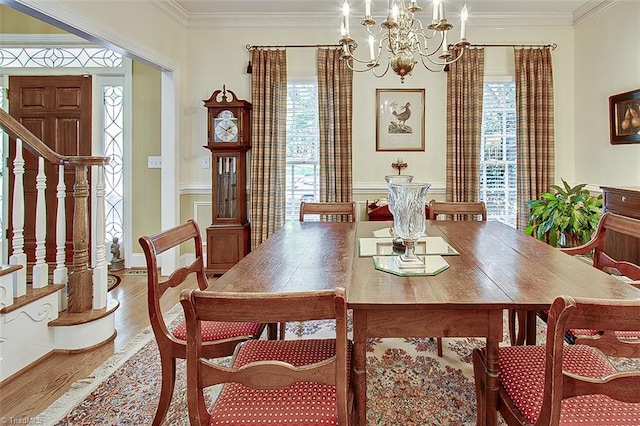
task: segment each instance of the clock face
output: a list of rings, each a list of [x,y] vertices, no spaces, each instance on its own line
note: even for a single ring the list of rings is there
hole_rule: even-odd
[[[214,119],[214,133],[215,137],[214,140],[218,142],[236,142],[238,137],[238,133],[237,120],[230,111],[225,110],[220,113],[218,117]],[[229,112],[230,116],[226,114],[224,114]]]

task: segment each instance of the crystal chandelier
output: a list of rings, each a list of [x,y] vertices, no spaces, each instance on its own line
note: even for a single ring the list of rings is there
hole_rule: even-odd
[[[433,0],[433,10],[431,22],[425,26],[417,16],[422,9],[417,0],[388,0],[389,5],[386,18],[380,25],[379,29],[375,29],[376,22],[371,16],[371,0],[364,0],[365,6],[364,19],[360,22],[367,29],[369,48],[369,60],[355,58],[354,53],[358,45],[350,33],[350,16],[349,3],[345,0],[343,6],[343,19],[341,25],[341,37],[340,43],[342,50],[341,59],[346,60],[352,70],[358,72],[372,71],[376,77],[383,77],[390,68],[398,75],[403,83],[405,76],[410,75],[417,61],[417,56],[426,69],[433,72],[441,71],[445,66],[458,60],[470,44],[466,39],[466,24],[468,13],[466,5],[462,8],[460,15],[460,40],[453,45],[454,49],[450,52],[446,34],[454,27],[446,19],[444,0]],[[386,48],[387,56],[386,66],[382,72],[375,72],[383,58],[383,48]],[[358,64],[362,65],[359,69]]]

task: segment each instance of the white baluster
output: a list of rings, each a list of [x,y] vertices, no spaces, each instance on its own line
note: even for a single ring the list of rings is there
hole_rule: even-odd
[[[105,257],[105,191],[104,166],[95,167],[97,172],[95,216],[96,220],[95,240],[96,244],[95,248],[96,252],[96,263],[93,270],[93,308],[98,309],[105,308],[107,301],[107,281],[108,269]]]
[[[13,164],[14,181],[12,207],[12,227],[13,231],[12,242],[12,254],[9,259],[10,265],[22,265],[22,268],[14,274],[14,284],[13,282],[14,297],[19,297],[26,294],[26,268],[27,262],[26,253],[24,253],[24,188],[23,183],[25,162],[23,158],[22,145],[22,139],[16,138],[16,152]]]
[[[44,158],[39,156],[38,167],[38,173],[36,177],[36,189],[37,193],[36,198],[35,235],[36,242],[35,251],[35,263],[32,274],[33,278],[32,284],[34,289],[46,287],[49,281],[48,274],[48,265],[45,258],[46,256],[46,179]]]
[[[65,263],[66,251],[66,208],[65,204],[66,192],[66,187],[64,178],[65,172],[64,166],[60,164],[58,174],[58,184],[56,188],[57,205],[56,218],[56,267],[53,273],[53,284],[64,284],[68,288],[68,270]],[[67,306],[67,291],[65,290],[60,299],[60,311],[66,310]]]

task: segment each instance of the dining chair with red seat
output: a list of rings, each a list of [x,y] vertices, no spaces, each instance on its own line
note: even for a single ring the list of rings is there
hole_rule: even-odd
[[[561,296],[555,299],[549,311],[546,342],[545,346],[500,346],[498,351],[499,387],[497,391],[497,407],[489,407],[485,398],[487,361],[485,348],[473,350],[473,364],[479,412],[487,414],[487,410],[498,410],[508,425],[566,425],[570,424],[627,425],[637,425],[640,418],[640,371],[637,366],[629,371],[618,372],[608,357],[616,357],[616,347],[625,343],[619,341],[611,342],[594,341],[594,346],[565,344],[565,334],[568,329],[575,328],[628,331],[636,330],[640,321],[640,300],[616,300],[584,299]]]
[[[175,386],[176,374],[176,359],[186,359],[186,328],[184,320],[171,330],[165,322],[160,302],[161,298],[166,291],[182,284],[188,279],[195,279],[199,289],[204,290],[209,286],[205,272],[201,234],[196,221],[190,220],[185,223],[154,235],[140,237],[139,242],[145,254],[147,269],[147,294],[149,319],[159,350],[162,375],[161,380],[161,390],[157,408],[152,424],[156,426],[161,424],[169,408]],[[259,338],[263,331],[265,324],[254,322],[210,322],[202,324],[203,353],[210,358],[226,357],[232,354],[237,344],[246,340]],[[166,278],[160,276],[158,256],[173,248],[179,248],[182,243],[190,243],[196,257],[190,265],[177,268]]]
[[[283,425],[350,425],[353,409],[353,392],[351,388],[351,342],[347,337],[347,314],[345,289],[276,293],[235,293],[192,290],[184,290],[181,296],[187,327],[187,400],[191,425],[254,425],[258,424]],[[335,337],[320,339],[261,340],[247,341],[239,345],[229,367],[213,363],[204,358],[201,325],[204,321],[244,321],[272,323],[286,321],[328,320],[335,319]],[[212,403],[207,405],[204,389],[223,383],[219,396]]]
[[[640,281],[640,266],[628,261],[614,259],[607,252],[608,235],[612,233],[633,239],[640,239],[640,220],[606,211],[601,217],[595,232],[591,239],[587,243],[574,247],[560,248],[561,251],[572,256],[586,256],[594,267],[607,273],[618,277],[623,281]],[[511,310],[509,318],[509,331],[512,345],[524,344],[525,332],[523,327],[525,311],[519,311]],[[602,333],[598,330],[576,330],[577,333],[569,329],[567,336],[568,341],[573,343],[578,336],[587,339]],[[538,312],[538,316],[546,321],[546,312]],[[640,338],[640,331],[631,333],[631,337]]]

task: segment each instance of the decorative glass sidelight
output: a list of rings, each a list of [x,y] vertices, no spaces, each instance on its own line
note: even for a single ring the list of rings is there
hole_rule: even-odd
[[[221,156],[216,157],[217,176],[217,192],[216,196],[217,210],[217,219],[235,219],[237,215],[237,184],[238,180],[237,171],[238,156]]]
[[[107,241],[123,240],[124,211],[123,205],[124,183],[123,179],[124,157],[124,132],[123,109],[124,95],[123,86],[108,85],[103,87],[103,117],[104,155],[110,158],[109,164],[104,166],[105,178],[105,205],[106,209],[105,228]]]
[[[115,238],[122,240],[124,229],[123,207],[124,181],[123,173],[124,169],[123,153],[124,149],[124,89],[122,85],[109,85],[105,84],[102,88],[102,112],[104,155],[110,158],[109,164],[104,167],[105,177],[105,204],[106,209],[105,226],[106,242],[110,242]],[[0,52],[0,67],[7,68],[106,68],[119,69],[123,68],[123,55],[108,49],[96,47],[1,47]],[[6,109],[6,94],[4,88],[1,88],[0,99],[0,108]],[[2,225],[3,215],[0,211],[0,225]],[[0,164],[4,162],[4,157],[0,155]],[[0,185],[2,185],[2,175],[0,171]],[[3,238],[0,234],[0,246]],[[3,201],[0,195],[0,206]],[[0,154],[3,149],[0,145]]]

